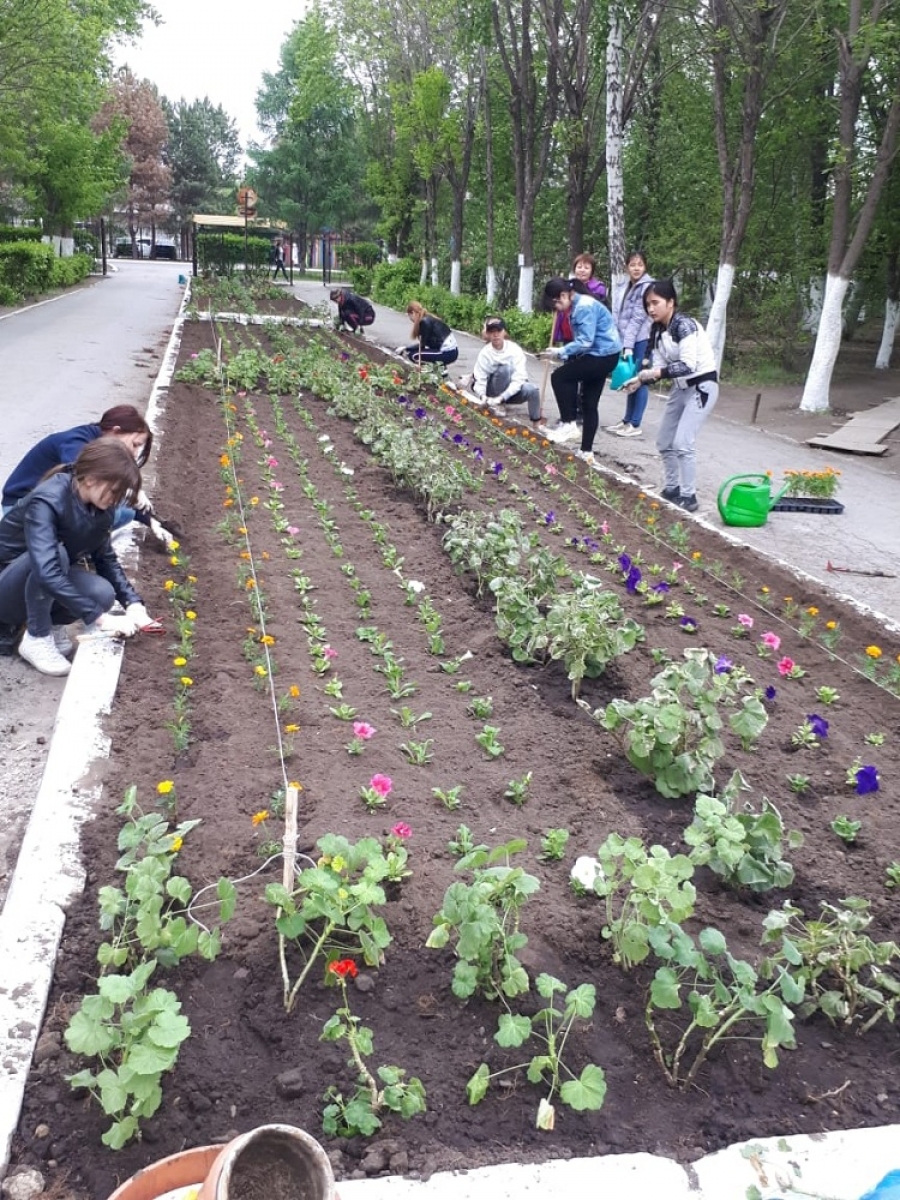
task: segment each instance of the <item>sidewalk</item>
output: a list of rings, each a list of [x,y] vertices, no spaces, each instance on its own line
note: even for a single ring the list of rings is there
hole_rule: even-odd
[[[718,407],[702,430],[698,442],[699,512],[693,518],[811,578],[835,594],[870,610],[895,630],[900,630],[900,477],[897,460],[889,453],[881,458],[834,454],[809,447],[803,441],[750,424],[749,407],[734,401],[725,382]],[[730,529],[724,527],[716,508],[716,492],[733,475],[770,472],[779,481],[784,470],[821,469],[830,464],[842,472],[839,498],[846,508],[841,516],[775,513],[762,528]],[[600,427],[593,450],[601,466],[651,491],[662,486],[661,466],[655,444],[666,396],[652,393],[644,421],[644,437],[623,440],[603,429],[622,418],[625,398],[605,389],[600,402]],[[409,340],[410,322],[406,316],[376,303],[376,321],[366,332],[368,341],[390,351]],[[478,337],[456,331],[461,354],[450,370],[450,383],[471,372],[482,343]],[[311,281],[295,284],[294,293],[305,302],[319,306],[328,297],[328,288]],[[895,574],[896,578],[827,572],[827,561],[836,566]],[[529,354],[529,378],[540,387],[546,370],[544,364]],[[556,421],[558,412],[549,380],[543,407],[547,420]],[[826,419],[799,424],[800,431],[808,437],[829,423]],[[519,421],[528,417],[524,408],[511,410],[510,419]]]

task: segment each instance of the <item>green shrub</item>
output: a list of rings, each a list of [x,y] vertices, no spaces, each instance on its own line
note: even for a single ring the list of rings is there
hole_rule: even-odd
[[[346,261],[348,268],[352,265],[372,269],[382,260],[382,251],[380,246],[373,242],[350,243],[341,248],[341,256]]]
[[[88,253],[78,253],[68,257],[57,257],[53,260],[50,286],[55,288],[72,286],[87,277],[93,267],[93,256]]]
[[[4,283],[0,283],[0,308],[5,307],[14,307],[21,301],[22,297],[15,289]]]
[[[0,244],[14,242],[24,242],[29,241],[40,242],[43,235],[42,231],[40,227],[5,226],[0,226]]]
[[[233,275],[237,264],[243,264],[247,271],[264,271],[269,267],[271,256],[271,243],[269,239],[255,236],[244,238],[244,234],[225,233],[223,234],[202,234],[197,238],[198,258],[201,269],[205,272],[214,274]]]
[[[355,292],[361,295],[366,296],[372,292],[373,274],[372,269],[365,267],[351,267],[349,273],[352,287]]]
[[[40,293],[52,286],[53,266],[56,256],[52,247],[32,240],[0,244],[0,284],[5,284],[20,295]]]

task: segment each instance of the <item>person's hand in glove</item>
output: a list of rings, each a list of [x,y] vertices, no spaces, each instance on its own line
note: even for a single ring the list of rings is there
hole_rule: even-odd
[[[633,357],[633,349],[625,348],[623,351],[623,358],[630,361]]]
[[[154,633],[163,631],[161,623],[151,617],[143,603],[132,603],[126,607],[125,616],[133,622],[136,632],[145,632]]]
[[[142,487],[138,492],[134,500],[134,507],[138,510],[144,512],[149,512],[152,507],[151,501]]]
[[[401,357],[406,354],[406,345],[400,346],[396,348],[395,353]]]
[[[159,541],[163,542],[167,549],[172,550],[176,548],[176,539],[172,532],[160,523],[156,518],[151,516],[149,522],[149,528],[151,532]]]
[[[93,630],[108,636],[125,638],[133,636],[137,631],[137,626],[132,618],[126,611],[126,615],[117,615],[110,613],[103,613],[93,624]]]
[[[561,347],[551,347],[539,352],[538,357],[545,360],[552,360],[561,357]]]

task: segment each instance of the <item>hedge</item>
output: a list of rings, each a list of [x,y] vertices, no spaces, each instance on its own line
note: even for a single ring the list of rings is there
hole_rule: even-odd
[[[39,227],[5,226],[0,226],[0,244],[12,242],[22,242],[31,241],[40,242],[43,235],[42,231]]]
[[[27,296],[41,293],[51,289],[71,286],[85,278],[93,268],[93,257],[87,254],[78,254],[68,257],[59,257],[51,245],[30,240],[10,243],[0,242],[0,305],[13,306],[19,303]]]
[[[197,251],[200,268],[205,273],[233,276],[237,264],[243,264],[245,269],[249,271],[267,270],[271,263],[272,243],[269,239],[255,236],[245,238],[242,234],[224,233],[226,234],[200,234],[197,239]]]

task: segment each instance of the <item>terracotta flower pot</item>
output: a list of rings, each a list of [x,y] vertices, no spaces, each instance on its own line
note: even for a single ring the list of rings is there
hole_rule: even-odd
[[[222,1152],[224,1146],[220,1144],[187,1150],[167,1157],[144,1168],[118,1187],[108,1200],[157,1200],[164,1196],[171,1196],[171,1200],[179,1200],[182,1192],[199,1188]]]
[[[331,1165],[321,1145],[307,1133],[290,1125],[273,1124],[260,1127],[236,1138],[221,1150],[207,1175],[197,1200],[245,1200],[264,1195],[269,1200],[336,1200],[335,1183]]]

